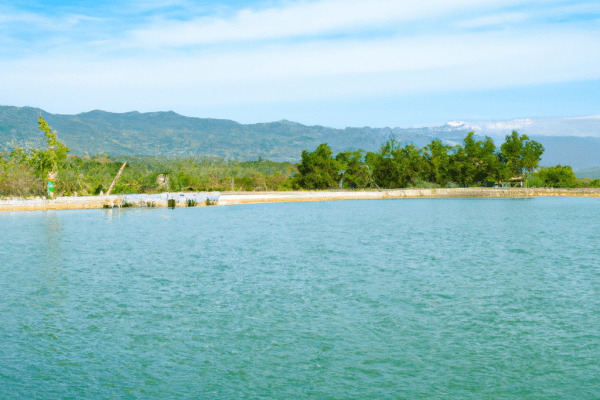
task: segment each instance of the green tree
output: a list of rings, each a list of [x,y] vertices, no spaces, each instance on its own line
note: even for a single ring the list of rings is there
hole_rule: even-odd
[[[338,153],[335,159],[339,162],[338,167],[342,169],[342,184],[344,188],[349,188],[353,189],[358,188],[366,188],[370,183],[370,174],[369,169],[362,160],[363,160],[363,155],[362,151],[349,151]]]
[[[472,174],[469,167],[467,154],[464,148],[458,144],[450,148],[451,152],[449,158],[448,170],[450,178],[449,180],[463,186],[468,186],[472,181]]]
[[[324,189],[336,187],[340,178],[339,174],[342,166],[340,162],[332,158],[332,151],[326,142],[319,145],[315,151],[311,153],[305,150],[302,153],[302,160],[297,166],[298,173],[294,177],[294,185],[296,188],[313,189]]]
[[[433,140],[430,144],[423,148],[422,152],[424,159],[428,162],[429,166],[426,177],[424,174],[423,179],[440,185],[444,187],[451,177],[449,169],[450,159],[449,152],[451,147],[443,144],[440,140]]]
[[[31,154],[30,159],[30,163],[34,168],[37,174],[45,181],[49,172],[57,172],[59,163],[65,160],[70,149],[66,147],[63,143],[57,140],[56,130],[53,133],[51,128],[41,116],[38,118],[39,128],[44,134],[47,140],[48,149],[35,149]]]
[[[391,139],[383,145],[373,161],[373,169],[372,176],[377,185],[381,187],[388,188],[401,187],[404,180],[403,172],[398,164],[397,160],[400,150],[400,143],[393,139]]]
[[[487,136],[482,141],[474,139],[474,133],[472,130],[464,140],[466,171],[466,183],[469,184],[484,182],[494,182],[500,179],[502,165],[496,153],[496,147],[491,138]]]
[[[503,175],[503,179],[510,179],[511,177],[520,176],[525,172],[530,172],[537,168],[542,155],[544,151],[544,147],[538,142],[531,140],[525,135],[518,136],[517,131],[513,131],[511,135],[506,137],[506,141],[501,147],[501,157],[505,164],[505,169]]]
[[[402,147],[395,139],[391,139],[383,145],[373,162],[373,170],[372,175],[375,182],[379,187],[394,188],[406,187],[414,184],[417,178],[425,174],[428,168],[427,161],[420,153],[420,151],[413,145],[409,145]]]
[[[552,167],[542,167],[538,172],[533,174],[534,178],[538,178],[540,183],[545,187],[552,187],[571,188],[577,186],[578,181],[576,176],[570,166],[563,166],[559,165]]]
[[[407,180],[404,186],[414,185],[416,180],[425,177],[429,174],[429,164],[417,147],[411,144],[401,149],[400,155],[403,160],[403,163]]]

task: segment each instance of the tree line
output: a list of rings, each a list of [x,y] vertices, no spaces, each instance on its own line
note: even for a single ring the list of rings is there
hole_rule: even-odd
[[[448,145],[439,140],[434,140],[425,147],[419,148],[411,144],[403,145],[394,139],[388,140],[378,152],[351,151],[338,153],[335,157],[326,143],[320,145],[314,152],[303,151],[302,160],[297,166],[298,173],[292,178],[292,188],[297,189],[326,189],[338,187],[349,189],[378,188],[494,186],[504,184],[538,186],[570,187],[590,185],[600,186],[600,181],[578,181],[571,168],[567,166],[560,166],[538,169],[544,148],[541,144],[513,131],[511,135],[506,136],[504,143],[498,148],[490,137],[486,137],[479,141],[471,131],[463,140],[462,144]]]
[[[20,146],[14,145],[0,152],[0,196],[42,196],[46,194],[46,185],[51,178],[57,195],[97,195],[107,188],[124,161],[128,164],[112,193],[155,193],[163,191],[258,191],[386,188],[491,186],[505,182],[525,181],[526,186],[555,187],[600,186],[600,180],[578,180],[569,166],[538,167],[544,149],[541,144],[514,131],[498,149],[491,138],[477,139],[471,131],[460,144],[449,145],[437,139],[421,149],[411,144],[403,145],[394,139],[388,140],[378,152],[352,151],[341,152],[334,156],[329,146],[325,142],[311,152],[303,150],[300,163],[276,162],[267,160],[247,161],[226,160],[216,157],[112,157],[100,155],[78,157],[69,155],[70,149],[57,139],[57,133],[40,117],[38,122],[45,140]]]

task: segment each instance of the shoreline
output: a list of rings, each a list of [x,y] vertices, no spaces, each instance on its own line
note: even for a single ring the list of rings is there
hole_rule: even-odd
[[[175,207],[202,206],[207,206],[206,199],[213,205],[221,206],[245,204],[291,202],[302,202],[356,200],[404,199],[425,198],[522,198],[545,197],[589,197],[600,198],[600,188],[555,189],[551,188],[438,188],[436,189],[393,189],[350,191],[300,191],[278,192],[214,192],[143,194],[73,197],[62,197],[52,200],[35,199],[31,200],[0,200],[0,212],[5,211],[69,210],[78,209],[96,209],[122,207],[150,207],[163,208],[168,207],[168,199],[175,200]]]

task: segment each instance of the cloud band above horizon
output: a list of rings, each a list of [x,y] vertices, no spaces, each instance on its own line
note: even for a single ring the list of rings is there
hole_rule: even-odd
[[[406,96],[431,96],[432,120],[437,120],[436,109],[444,106],[435,100],[448,93],[497,90],[586,81],[594,82],[600,79],[600,5],[586,2],[461,0],[456,2],[433,0],[418,2],[382,0],[362,1],[325,0],[321,1],[276,3],[262,8],[259,3],[242,7],[237,4],[200,6],[185,2],[157,2],[149,7],[133,2],[121,9],[62,6],[18,9],[0,5],[0,34],[4,39],[0,45],[0,103],[8,105],[34,105],[56,112],[73,113],[99,108],[111,111],[171,109],[199,117],[212,108],[230,112],[229,118],[244,120],[235,115],[244,107],[258,108],[271,104],[310,105],[325,101],[334,108],[350,98],[367,103]],[[345,125],[333,116],[329,125]],[[289,114],[280,117],[294,119],[294,109]],[[256,114],[254,123],[265,119]]]

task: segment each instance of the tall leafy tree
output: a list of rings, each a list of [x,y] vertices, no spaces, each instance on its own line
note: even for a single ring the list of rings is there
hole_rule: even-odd
[[[427,169],[427,175],[423,175],[423,179],[443,186],[451,179],[449,168],[450,157],[449,154],[451,147],[442,143],[441,140],[433,140],[431,143],[422,149],[423,156],[429,165]]]
[[[373,178],[377,185],[381,187],[388,188],[401,187],[405,179],[402,166],[398,163],[399,154],[401,149],[400,144],[394,138],[385,143],[377,154],[373,162]]]
[[[406,181],[404,187],[411,185],[414,185],[416,180],[427,176],[429,168],[427,161],[422,155],[420,150],[415,146],[411,144],[406,146],[402,149],[400,154],[404,161]]]
[[[513,131],[511,135],[507,136],[505,142],[501,147],[501,152],[502,158],[505,163],[505,169],[504,178],[509,179],[510,177],[519,176],[525,171],[530,172],[537,168],[542,155],[544,151],[544,147],[539,143],[533,140],[529,140],[528,136],[524,135],[519,136],[517,131]]]
[[[341,183],[344,188],[366,188],[370,183],[370,173],[369,168],[363,161],[363,151],[348,151],[339,153],[336,157],[336,159],[339,163],[337,167],[342,168],[342,179]]]
[[[470,169],[468,161],[468,156],[465,149],[461,146],[457,144],[451,148],[449,159],[448,167],[447,167],[451,181],[457,183],[462,186],[468,186],[472,181],[472,172]]]
[[[465,159],[466,167],[465,166],[466,182],[469,184],[485,182],[495,182],[500,178],[501,164],[496,152],[496,147],[491,138],[487,136],[483,141],[474,139],[474,133],[472,130],[464,140]]]
[[[406,187],[415,183],[416,179],[423,175],[423,171],[428,169],[427,161],[421,155],[419,150],[413,145],[408,145],[401,148],[401,143],[392,138],[383,145],[373,163],[373,178],[377,185],[381,187],[392,188]]]
[[[45,120],[40,116],[38,119],[39,127],[47,140],[48,149],[36,149],[31,153],[30,160],[31,164],[42,179],[46,180],[48,172],[57,172],[59,163],[65,160],[70,149],[57,139],[57,132],[52,130]]]
[[[302,160],[297,166],[298,173],[294,177],[294,186],[298,188],[313,189],[323,189],[332,188],[337,186],[340,178],[340,170],[343,165],[332,157],[332,149],[325,143],[319,145],[315,151],[311,153],[305,150],[302,153]]]

